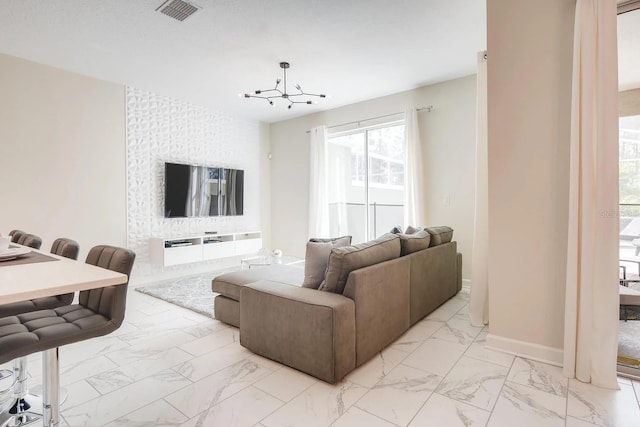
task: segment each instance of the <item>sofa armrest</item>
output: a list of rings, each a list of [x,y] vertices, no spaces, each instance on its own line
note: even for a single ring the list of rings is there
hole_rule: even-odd
[[[356,366],[360,366],[396,339],[410,327],[410,261],[406,256],[350,272],[348,277],[344,292],[344,296],[354,300],[356,309]]]
[[[330,383],[336,383],[355,367],[355,306],[352,300],[342,295],[268,281],[259,281],[243,287],[240,293],[240,344],[258,354],[307,373]]]
[[[411,308],[411,325],[415,324],[453,296],[458,292],[458,285],[461,279],[458,274],[457,242],[453,241],[407,255],[411,262],[410,270],[411,274],[411,296],[410,300]]]

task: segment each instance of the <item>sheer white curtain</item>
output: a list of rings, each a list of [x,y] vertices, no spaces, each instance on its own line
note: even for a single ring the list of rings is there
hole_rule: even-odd
[[[489,313],[488,260],[488,171],[487,96],[487,65],[486,52],[478,52],[477,77],[476,148],[476,173],[474,230],[471,267],[472,271],[471,290],[469,312],[472,325],[479,326],[489,323]]]
[[[618,388],[616,377],[616,364],[618,332],[618,247],[619,221],[615,213],[618,209],[618,138],[616,1],[577,0],[574,33],[574,43],[570,164],[570,186],[564,346],[564,375],[607,388]]]
[[[416,108],[409,108],[405,110],[405,131],[404,135],[405,143],[404,197],[404,225],[421,226],[426,226],[425,212],[423,204],[425,199],[424,188],[424,182],[423,161],[417,114]]]
[[[328,156],[328,146],[326,125],[310,129],[310,136],[309,200],[309,237],[329,237],[329,220],[327,158]]]
[[[351,163],[348,164],[344,156],[337,155],[332,149],[338,148],[328,145],[328,162],[330,165],[327,169],[328,173],[329,191],[328,202],[330,206],[329,211],[330,219],[329,230],[331,236],[342,236],[352,234],[349,225],[348,204],[349,200],[348,193],[348,188],[351,184]],[[349,155],[348,159],[350,159],[350,150]]]

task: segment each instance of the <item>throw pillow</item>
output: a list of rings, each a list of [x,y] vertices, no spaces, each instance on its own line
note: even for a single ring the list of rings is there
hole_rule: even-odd
[[[431,235],[431,239],[430,246],[436,246],[441,244],[451,242],[453,234],[453,229],[447,226],[439,226],[435,227],[428,227],[424,229]]]
[[[421,230],[412,234],[399,234],[400,241],[401,251],[400,255],[402,256],[410,254],[428,248],[431,240],[431,236],[426,230]]]
[[[350,234],[345,236],[338,237],[332,238],[312,238],[308,241],[318,243],[332,243],[335,247],[339,247],[351,245],[352,237]]]
[[[331,242],[311,242],[311,241],[306,244],[304,280],[301,287],[317,289],[325,278],[325,274],[333,245]]]
[[[395,234],[401,234],[402,232],[401,226],[395,226],[390,232],[390,233]]]
[[[302,287],[317,289],[324,280],[329,258],[332,248],[347,246],[351,243],[352,236],[348,235],[346,236],[331,238],[314,238],[310,239],[306,246],[305,261],[305,275]]]
[[[319,290],[342,294],[346,285],[348,274],[352,271],[368,266],[392,259],[398,258],[400,254],[400,244],[398,235],[387,233],[377,239],[367,242],[351,246],[347,246],[339,248],[332,248],[324,280],[320,286]]]
[[[410,225],[409,225],[404,233],[409,235],[414,234],[422,230],[422,228],[418,227],[414,227]]]

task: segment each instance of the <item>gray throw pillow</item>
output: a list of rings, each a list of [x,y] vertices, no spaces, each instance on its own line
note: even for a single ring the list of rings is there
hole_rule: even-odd
[[[426,230],[421,230],[417,232],[412,234],[399,234],[401,250],[401,256],[407,255],[428,248],[431,240],[431,236]]]
[[[402,233],[402,229],[401,226],[395,226],[390,232],[390,233],[395,234],[400,234]]]
[[[436,246],[445,243],[451,242],[453,234],[453,229],[447,226],[438,226],[434,227],[428,227],[424,229],[431,235],[431,239],[430,246]]]
[[[409,234],[414,234],[422,230],[422,228],[418,227],[414,227],[410,225],[406,228],[405,234],[411,235]]]
[[[311,238],[308,242],[323,243],[332,243],[335,247],[339,247],[351,245],[352,237],[350,234],[345,236],[338,237],[332,238]]]
[[[367,242],[351,246],[347,246],[340,248],[332,248],[324,280],[320,286],[319,290],[342,294],[346,284],[349,273],[355,270],[399,257],[400,253],[400,240],[398,235],[387,233],[377,239]]]
[[[318,288],[324,279],[330,254],[333,247],[332,242],[311,242],[311,241],[306,244],[304,280],[301,287],[316,289]]]
[[[302,287],[317,289],[324,279],[332,247],[333,248],[348,246],[351,242],[352,237],[351,235],[334,238],[314,238],[310,239],[306,246],[305,261],[305,275]]]

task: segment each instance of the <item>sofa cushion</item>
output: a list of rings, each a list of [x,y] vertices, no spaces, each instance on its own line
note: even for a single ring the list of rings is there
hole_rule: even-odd
[[[351,271],[396,258],[400,257],[400,240],[398,236],[394,234],[388,233],[376,239],[368,242],[351,246],[347,246],[339,248],[333,248],[330,255],[325,278],[318,290],[337,293],[343,293],[347,278]]]
[[[401,251],[400,255],[402,256],[407,255],[420,250],[426,249],[430,246],[431,236],[428,232],[424,230],[420,230],[412,234],[398,234],[400,241]]]
[[[212,282],[212,290],[228,298],[239,301],[240,290],[244,285],[262,280],[271,280],[291,285],[300,286],[303,281],[303,268],[281,265],[272,265],[265,267],[259,267],[251,269],[232,272],[220,275],[214,278]]]
[[[447,226],[438,226],[434,227],[428,227],[424,229],[431,235],[430,247],[436,246],[445,243],[451,242],[453,234],[453,229]]]

